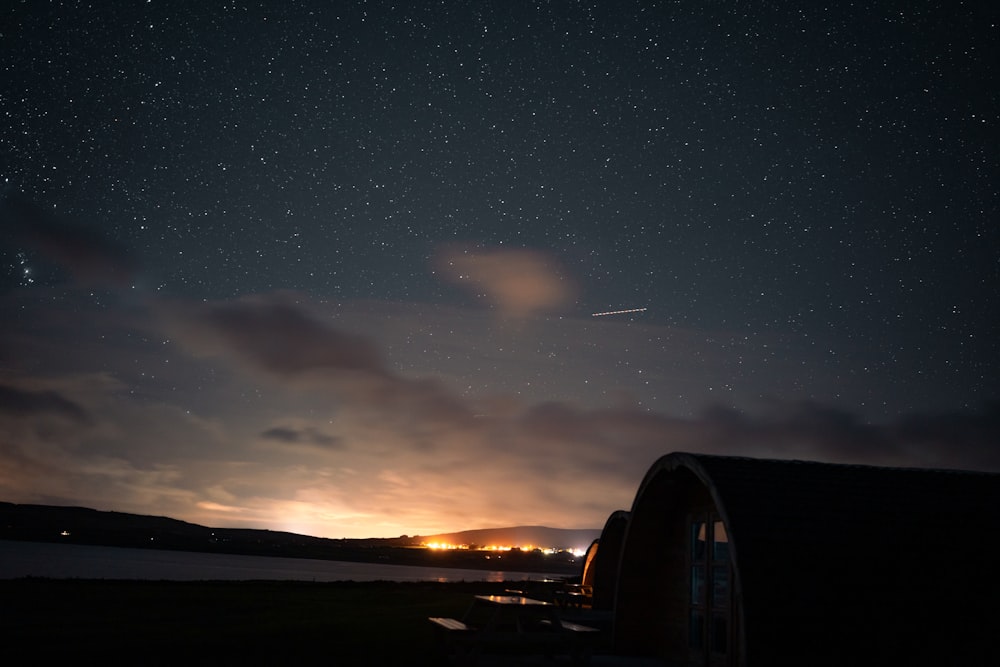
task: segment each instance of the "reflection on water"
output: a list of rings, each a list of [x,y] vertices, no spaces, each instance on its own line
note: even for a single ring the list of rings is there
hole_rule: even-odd
[[[287,580],[324,582],[333,581],[435,581],[439,582],[474,581],[494,582],[550,578],[545,574],[411,566],[305,559],[166,551],[96,546],[40,543],[0,540],[0,579],[31,577],[94,579],[186,580]]]

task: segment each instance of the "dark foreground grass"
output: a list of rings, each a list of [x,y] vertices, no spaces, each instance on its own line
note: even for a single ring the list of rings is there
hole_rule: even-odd
[[[0,649],[4,654],[24,656],[21,664],[242,665],[441,665],[428,616],[461,616],[475,593],[499,593],[514,583],[464,582],[443,583],[429,582],[197,582],[21,579],[0,581]]]

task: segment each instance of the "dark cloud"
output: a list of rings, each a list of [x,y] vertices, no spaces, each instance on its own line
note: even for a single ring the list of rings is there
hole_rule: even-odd
[[[918,456],[931,463],[946,467],[974,467],[1000,471],[1000,402],[989,402],[981,411],[973,413],[950,413],[915,415],[906,417],[898,421],[890,430],[891,437],[901,443],[905,443],[910,449],[912,456]]]
[[[267,429],[261,433],[261,437],[267,440],[285,444],[304,444],[315,445],[325,449],[343,449],[344,443],[342,438],[326,434],[312,427],[300,428],[279,426]]]
[[[92,419],[88,412],[77,403],[52,390],[32,391],[20,389],[12,386],[0,384],[0,412],[16,416],[22,416],[57,415],[82,424],[91,423]]]
[[[1000,411],[996,404],[989,404],[980,411],[964,413],[909,415],[887,423],[867,423],[849,412],[809,402],[776,406],[767,414],[753,416],[722,408],[710,409],[703,419],[695,421],[695,432],[720,453],[740,454],[875,465],[954,468],[976,470],[1000,470]]]
[[[293,304],[283,302],[280,297],[194,305],[174,303],[166,307],[171,327],[195,353],[229,355],[244,364],[278,378],[293,379],[311,374],[336,375],[345,373],[381,377],[388,375],[375,346],[365,338],[344,332],[324,324]]]
[[[547,403],[528,407],[507,436],[514,442],[508,445],[527,459],[538,459],[541,465],[575,469],[584,477],[623,473],[638,474],[659,455],[679,451],[890,466],[935,467],[977,470],[1000,470],[1000,411],[994,403],[980,412],[934,416],[916,415],[885,424],[871,424],[848,412],[811,403],[775,406],[770,413],[753,415],[717,406],[698,418],[681,418],[631,409],[579,410],[560,403]]]
[[[899,456],[896,445],[882,427],[865,423],[857,416],[842,410],[809,402],[773,405],[765,414],[750,416],[731,409],[716,406],[708,409],[704,416],[705,427],[713,432],[713,441],[722,444],[726,442],[741,443],[740,447],[756,447],[765,448],[776,456],[801,456],[808,452],[831,458],[873,462]]]
[[[263,438],[285,443],[296,443],[302,441],[302,433],[294,429],[283,427],[273,427],[261,433]]]
[[[128,287],[137,273],[137,264],[123,246],[89,228],[59,219],[56,215],[19,195],[7,195],[0,204],[0,217],[13,237],[42,253],[46,258],[67,270],[82,287]]]
[[[472,417],[470,408],[435,380],[405,378],[388,370],[382,361],[376,343],[368,337],[345,332],[325,324],[308,312],[304,306],[290,302],[291,294],[196,306],[173,304],[166,309],[172,330],[196,354],[226,356],[281,383],[319,390],[330,390],[372,419],[408,430],[420,439],[449,425],[467,424]]]

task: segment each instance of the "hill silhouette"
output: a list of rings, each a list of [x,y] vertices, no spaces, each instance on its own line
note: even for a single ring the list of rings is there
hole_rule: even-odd
[[[577,548],[577,541],[585,548],[600,530],[581,531],[529,526],[465,531],[428,537],[402,536],[394,538],[332,539],[271,530],[206,527],[166,517],[140,515],[87,508],[0,502],[0,539],[152,549],[318,559],[480,569],[497,569],[497,561],[486,557],[483,552],[467,550],[440,551],[418,548],[425,542],[447,542],[451,544],[552,547],[559,549]],[[574,574],[579,568],[577,558],[567,551],[549,555],[527,549],[505,554],[504,570]]]
[[[600,536],[601,529],[558,529],[541,526],[518,526],[503,528],[477,529],[422,537],[418,538],[425,543],[445,543],[455,545],[486,546],[511,546],[525,548],[551,548],[565,550],[578,550],[585,551],[592,541]]]

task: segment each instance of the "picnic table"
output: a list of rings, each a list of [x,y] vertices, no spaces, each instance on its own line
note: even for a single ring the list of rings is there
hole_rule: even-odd
[[[556,602],[562,606],[580,609],[581,608],[592,606],[593,600],[593,587],[580,584],[566,584],[562,590],[556,591],[555,596]]]
[[[449,656],[464,664],[474,664],[481,653],[507,652],[520,653],[568,654],[579,663],[586,663],[600,630],[561,619],[557,604],[514,594],[502,595],[475,595],[462,619],[435,617],[429,619],[438,632],[440,645]]]

